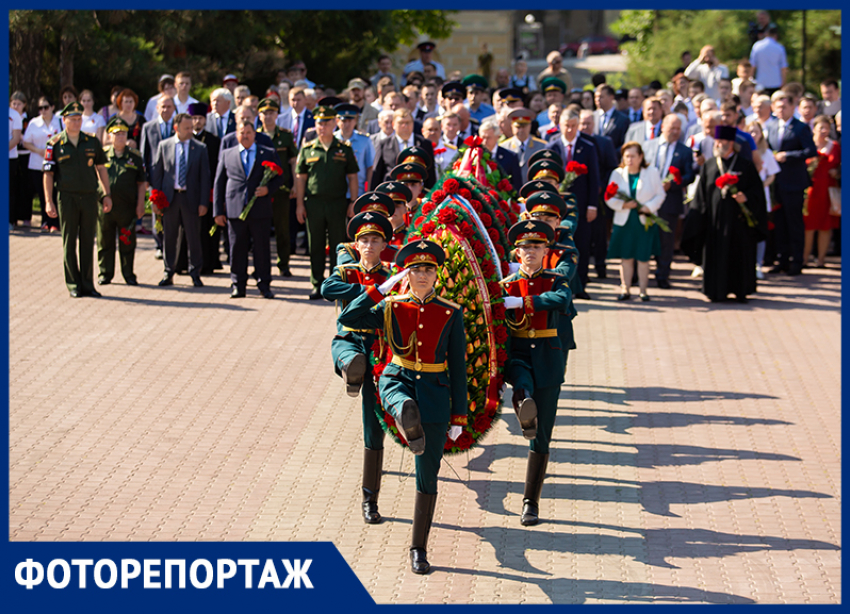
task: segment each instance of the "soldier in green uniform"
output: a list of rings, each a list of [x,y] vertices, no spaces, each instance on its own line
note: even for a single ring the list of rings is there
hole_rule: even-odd
[[[258,109],[262,124],[262,131],[270,137],[282,163],[284,181],[281,187],[273,197],[273,219],[277,256],[277,266],[282,277],[292,277],[289,265],[291,251],[289,226],[290,218],[290,201],[295,173],[295,164],[298,152],[292,132],[287,129],[277,126],[277,121],[280,110],[279,102],[271,98],[265,98],[259,102]]]
[[[527,220],[516,223],[509,231],[509,241],[515,246],[520,262],[520,270],[501,281],[505,294],[505,307],[508,311],[508,327],[512,331],[506,380],[513,386],[513,404],[524,436],[531,440],[526,475],[521,522],[525,526],[537,524],[539,515],[539,500],[549,455],[549,446],[554,425],[560,388],[564,380],[563,358],[564,353],[558,331],[560,319],[568,307],[571,295],[566,277],[556,271],[543,268],[548,246],[554,241],[554,232],[550,225],[540,220]]]
[[[467,421],[467,403],[465,351],[466,343],[462,307],[436,295],[434,288],[438,267],[444,263],[446,256],[440,244],[426,240],[416,240],[406,245],[397,253],[396,264],[404,270],[379,286],[370,286],[339,315],[339,322],[342,326],[383,330],[393,355],[392,361],[385,368],[378,384],[382,405],[391,415],[415,456],[416,478],[416,494],[410,551],[411,568],[414,573],[425,574],[430,570],[426,549],[437,497],[437,477],[447,436],[456,441]],[[386,293],[404,276],[409,274],[410,293],[385,298]]]
[[[331,253],[335,257],[338,245],[345,240],[347,217],[353,217],[353,205],[358,195],[358,185],[357,181],[358,165],[352,148],[334,137],[336,111],[332,106],[318,104],[314,111],[317,138],[304,144],[299,154],[296,166],[296,216],[299,222],[307,224],[308,246],[310,257],[312,290],[310,300],[322,299],[320,287],[324,279],[326,254],[325,249],[329,244]],[[348,190],[351,199],[345,198]]]
[[[377,338],[375,329],[354,330],[337,323],[337,332],[331,344],[331,352],[336,373],[342,376],[349,396],[356,397],[362,388],[362,417],[365,449],[364,453],[362,491],[362,512],[366,523],[377,524],[382,520],[378,510],[378,500],[382,471],[384,433],[377,415],[377,401],[376,390],[370,367],[373,346]],[[392,273],[388,264],[382,261],[381,255],[392,232],[392,226],[383,211],[362,211],[354,216],[347,227],[360,261],[339,265],[323,283],[321,288],[324,299],[337,301],[338,308],[344,309],[351,300],[364,293],[369,285],[381,285]]]
[[[47,215],[54,218],[61,213],[60,222],[63,241],[65,282],[71,297],[75,298],[83,296],[100,297],[100,293],[94,288],[93,270],[94,264],[93,254],[98,214],[98,185],[102,191],[102,208],[104,213],[109,213],[113,207],[106,166],[107,158],[99,140],[81,131],[83,107],[80,103],[71,102],[63,110],[64,130],[49,140],[45,149],[43,180]],[[58,189],[58,210],[54,199],[54,180]],[[79,262],[76,253],[79,239]]]
[[[104,285],[111,283],[115,270],[115,240],[118,235],[118,250],[122,276],[128,285],[139,285],[133,270],[136,244],[136,220],[143,218],[145,207],[146,176],[140,151],[127,147],[129,126],[117,115],[111,119],[106,128],[112,139],[112,144],[104,148],[107,160],[106,165],[113,204],[112,210],[106,213],[101,210],[98,216],[97,234],[99,278],[97,284]]]

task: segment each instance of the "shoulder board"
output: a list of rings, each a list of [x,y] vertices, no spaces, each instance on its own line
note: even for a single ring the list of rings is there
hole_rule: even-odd
[[[457,147],[449,143],[444,143],[444,145],[448,148],[453,150],[457,150]]]
[[[403,295],[398,295],[385,297],[385,301],[388,302],[393,302],[405,300],[409,298],[409,294],[405,294]]]
[[[129,152],[138,156],[141,157],[142,154],[141,153],[138,149],[131,148],[127,148]]]
[[[307,147],[312,147],[316,145],[318,141],[318,138],[316,138],[309,141],[305,142],[304,146]]]
[[[565,277],[564,275],[552,269],[546,269],[541,272],[541,275],[546,275],[552,277],[561,277],[561,278]]]
[[[460,305],[443,297],[438,296],[434,299],[444,304],[446,304],[454,308],[459,310],[462,309]]]
[[[532,136],[532,142],[535,142],[540,143],[544,145],[548,144],[547,143],[545,140],[535,137]]]
[[[556,243],[551,246],[552,249],[569,249],[569,246],[563,243]]]
[[[517,280],[517,275],[518,274],[514,273],[498,282],[500,285],[504,285],[513,282]]]
[[[291,130],[287,128],[282,127],[278,127],[279,130],[284,133],[291,133]]]
[[[368,134],[362,131],[356,130],[355,129],[355,133],[356,133],[360,135],[366,137],[364,136],[369,136]]]
[[[343,264],[337,265],[337,268],[342,269],[354,268],[358,268],[359,267],[359,263],[345,263],[347,264]]]
[[[62,132],[55,134],[51,139],[49,139],[47,144],[50,145],[54,145],[60,140]]]

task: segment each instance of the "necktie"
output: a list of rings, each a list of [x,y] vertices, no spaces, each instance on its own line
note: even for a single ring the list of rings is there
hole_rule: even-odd
[[[219,115],[218,122],[218,134],[219,138],[223,138],[225,129],[224,122],[224,117],[220,116]]]
[[[186,189],[187,167],[188,166],[187,159],[188,142],[183,142],[185,143],[181,143],[182,153],[179,172],[179,176],[178,183],[181,189]]]
[[[243,170],[244,170],[246,177],[248,177],[250,170],[250,150],[246,149],[247,150],[243,150],[242,155]]]
[[[650,140],[654,139],[656,135],[655,131],[655,127],[653,126],[651,130],[650,139]]]
[[[573,161],[572,160],[572,145],[571,143],[567,143],[567,162]]]
[[[524,143],[520,143],[520,154],[521,156],[524,154],[525,150],[525,145]]]
[[[161,126],[161,135],[163,139],[167,138],[167,124],[165,123],[164,122]]]
[[[780,145],[782,141],[784,136],[785,128],[785,123],[784,121],[780,121],[779,123],[778,138]]]
[[[659,147],[657,156],[656,161],[656,166],[659,171],[663,171],[662,170],[666,160],[667,144],[662,142]]]
[[[298,135],[299,125],[299,116],[300,115],[296,114],[293,121],[293,126],[292,131],[295,138],[296,144],[297,146],[298,142],[298,138],[299,134]]]

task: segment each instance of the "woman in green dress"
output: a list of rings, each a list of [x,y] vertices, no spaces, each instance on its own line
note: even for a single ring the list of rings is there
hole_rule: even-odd
[[[659,228],[654,224],[645,229],[646,213],[656,213],[665,199],[665,193],[660,176],[656,168],[647,166],[640,143],[632,141],[621,146],[621,166],[612,172],[610,179],[617,187],[618,195],[629,194],[628,201],[616,196],[606,199],[606,204],[614,211],[613,226],[607,258],[621,258],[621,292],[617,300],[631,299],[630,288],[636,260],[641,300],[648,301],[649,258],[660,253]]]

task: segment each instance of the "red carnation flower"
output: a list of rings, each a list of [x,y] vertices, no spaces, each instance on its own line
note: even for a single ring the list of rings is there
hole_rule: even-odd
[[[511,192],[512,190],[512,186],[509,180],[505,179],[503,179],[497,184],[497,188],[502,191],[507,192]]]
[[[492,314],[494,319],[499,320],[504,320],[506,314],[506,310],[503,304],[501,303],[492,306]],[[502,264],[507,264],[506,262]]]
[[[618,185],[614,182],[610,182],[605,191],[604,198],[605,200],[609,200],[614,197],[619,190]]]
[[[492,423],[492,417],[488,416],[485,414],[479,414],[475,419],[473,425],[474,430],[479,433],[483,433],[487,431],[490,427]]]
[[[497,243],[494,246],[494,247],[499,257],[503,259],[505,255],[505,251],[503,246],[501,244]]]
[[[439,149],[435,149],[434,152],[435,155],[439,155],[446,152],[448,150],[445,148],[437,148]]]
[[[671,166],[669,169],[669,174],[673,176],[673,181],[680,186],[682,179],[681,171],[677,167]]]
[[[464,221],[459,225],[459,229],[460,233],[463,237],[467,238],[471,237],[474,233],[474,229],[468,222]]]
[[[497,326],[494,330],[494,335],[495,339],[498,344],[502,344],[506,342],[508,338],[508,334],[505,326]]]
[[[502,348],[498,348],[497,353],[497,361],[499,365],[500,365],[504,364],[507,360],[508,359],[508,355],[506,351]]]
[[[478,258],[482,257],[486,252],[486,248],[484,244],[477,240],[472,243],[473,250],[475,254]]]
[[[168,207],[169,203],[165,195],[162,191],[155,189],[151,189],[150,202],[154,205],[159,209],[163,209]]]
[[[478,200],[473,200],[472,199],[471,204],[476,213],[481,213],[483,209],[483,207],[482,203]]]
[[[436,207],[435,203],[432,201],[430,201],[425,203],[422,207],[422,211],[423,215],[427,215],[434,211]]]
[[[502,292],[501,286],[496,282],[488,282],[487,286],[489,295],[492,297],[496,297],[501,296]],[[503,341],[498,342],[502,343]]]
[[[498,232],[493,228],[489,228],[487,232],[494,244],[498,242],[499,238]]]
[[[471,199],[472,194],[471,194],[470,190],[465,188],[461,188],[458,193],[462,197],[468,200]]]
[[[485,276],[489,277],[495,274],[495,266],[491,260],[486,259],[481,262],[481,267],[483,272]]]
[[[443,185],[443,189],[447,194],[451,194],[455,193],[460,189],[460,185],[458,181],[454,178],[450,178],[445,181]]]
[[[130,245],[131,243],[130,239],[126,236],[125,235],[121,235],[119,238],[120,241],[125,245]]]
[[[578,176],[587,174],[588,170],[586,165],[579,163],[573,160],[569,162],[566,166],[566,172],[570,173],[574,173]]]
[[[457,212],[453,209],[449,208],[445,208],[440,210],[437,214],[437,218],[441,224],[449,224],[455,222],[457,219]]]
[[[282,168],[277,164],[271,161],[263,161],[261,165],[277,175],[281,175],[283,172]]]
[[[483,142],[481,138],[477,136],[468,136],[464,141],[464,145],[469,147],[473,147],[480,146]]]
[[[468,449],[474,442],[472,435],[468,431],[464,430],[455,442],[457,446],[461,449]]]
[[[439,204],[446,198],[447,194],[442,190],[435,190],[430,194],[430,199],[433,204]]]
[[[422,227],[422,231],[425,235],[429,235],[433,233],[436,229],[436,225],[433,220],[428,220]]]
[[[491,170],[495,170],[499,167],[498,166],[494,161],[490,160],[487,161],[488,166]]]
[[[481,213],[480,218],[485,227],[488,227],[492,225],[492,219],[489,215],[485,213]]]

